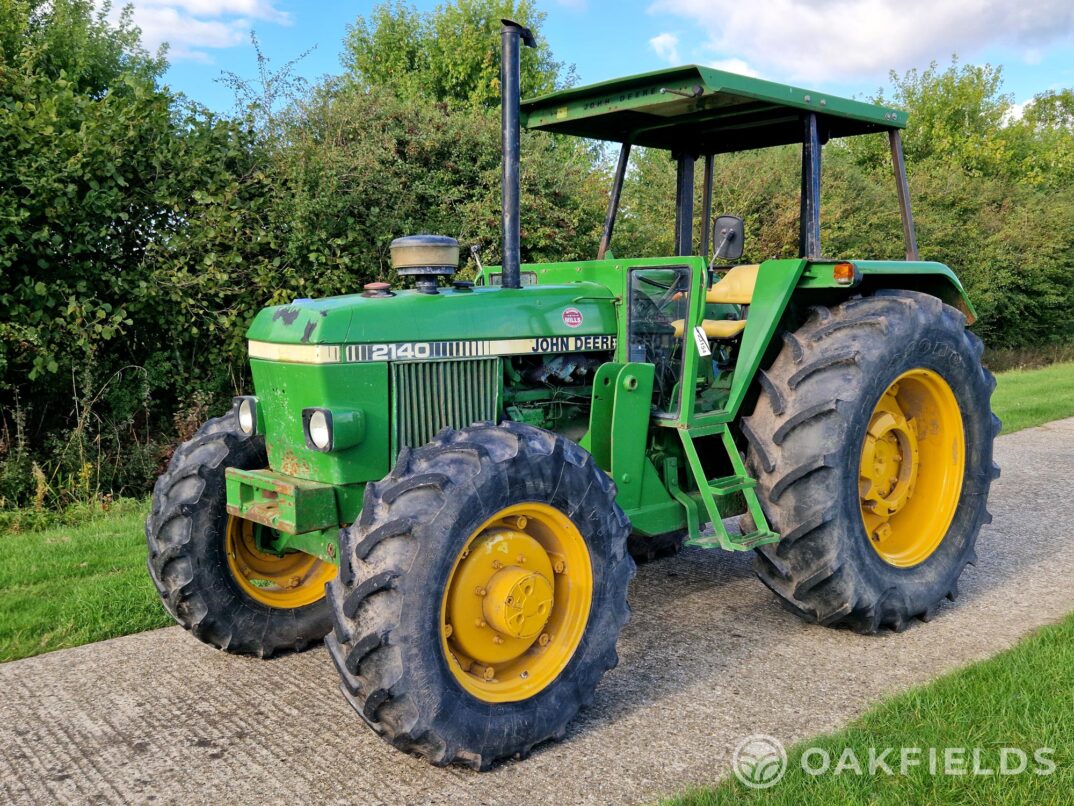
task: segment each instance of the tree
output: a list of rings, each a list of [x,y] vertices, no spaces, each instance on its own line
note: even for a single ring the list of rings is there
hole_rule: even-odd
[[[154,85],[164,63],[141,49],[127,12],[113,28],[88,0],[16,1],[4,5],[0,17],[0,150],[5,156],[0,167],[0,306],[7,312],[0,324],[0,368],[7,370],[2,384],[10,384],[9,374],[37,379],[76,365],[131,324],[125,302],[137,284],[137,269],[157,213],[151,185],[160,170],[159,145],[173,135],[170,98]]]
[[[286,234],[279,258],[287,265],[305,265],[308,271],[303,296],[310,296],[315,284],[318,293],[354,292],[364,280],[389,279],[388,246],[393,238],[416,232],[439,232],[457,237],[465,244],[482,244],[482,260],[495,263],[500,257],[500,128],[497,114],[397,97],[389,88],[322,94],[293,113],[271,164],[272,184],[279,189],[273,209],[278,231]],[[521,164],[523,258],[527,260],[578,259],[595,253],[606,197],[606,175],[582,142],[558,140],[540,133],[524,133]]]
[[[871,101],[880,105],[897,107],[909,111],[909,124],[902,136],[909,171],[930,158],[944,160],[950,167],[976,174],[993,174],[1002,170],[1011,157],[1008,139],[1003,134],[1003,124],[1012,111],[1014,101],[1010,95],[1002,93],[1002,69],[991,65],[963,65],[953,56],[951,63],[941,71],[935,61],[925,70],[912,69],[902,74],[893,71],[889,74],[890,90],[879,89]],[[862,166],[875,170],[889,170],[890,157],[882,138],[857,137],[846,140],[846,146]]]
[[[199,207],[235,202],[246,216],[257,214],[256,200],[227,193],[235,185],[245,186],[256,151],[242,122],[223,121],[187,105],[157,83],[166,63],[142,49],[128,10],[114,24],[88,0],[14,0],[0,6],[0,206],[0,394],[0,458],[10,445],[9,433],[18,445],[29,445],[45,468],[44,483],[79,489],[142,489],[160,461],[151,433],[203,385],[221,391],[219,352],[198,349],[199,327],[182,317],[173,297],[188,261],[203,259],[202,267],[234,254],[214,243],[212,256],[190,249],[178,260],[168,244],[210,241],[210,227],[191,239]],[[0,498],[18,500],[32,481],[0,464]],[[235,229],[220,232],[217,242],[245,235]]]
[[[1058,91],[1049,91],[1038,95],[1024,106],[1020,118],[1008,122],[1006,128],[1007,135],[1011,142],[1014,156],[1012,167],[1020,181],[1039,187],[1058,190],[1069,188],[1074,179],[1074,90],[1066,89]]]
[[[402,98],[429,100],[491,109],[499,105],[500,36],[501,18],[513,19],[537,31],[546,17],[528,0],[460,0],[439,6],[433,11],[424,13],[398,0],[376,6],[368,18],[360,17],[348,28],[343,59],[348,82],[360,88],[389,87]],[[528,96],[540,95],[569,85],[573,80],[573,70],[554,60],[548,44],[538,37],[537,49],[523,48],[521,61],[522,91]]]

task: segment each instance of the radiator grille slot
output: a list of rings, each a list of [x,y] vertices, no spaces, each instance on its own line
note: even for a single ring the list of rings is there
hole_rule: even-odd
[[[427,443],[444,427],[463,428],[480,421],[496,421],[498,412],[498,397],[501,377],[500,358],[488,358],[456,361],[392,362],[394,442],[396,452],[403,447],[417,447]]]

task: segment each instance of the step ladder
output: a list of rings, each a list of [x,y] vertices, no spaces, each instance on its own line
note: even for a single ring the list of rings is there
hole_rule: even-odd
[[[688,524],[688,535],[684,545],[705,548],[719,548],[731,551],[743,551],[779,541],[780,535],[769,528],[755,491],[757,483],[748,473],[726,424],[716,423],[707,425],[683,426],[678,429],[689,471],[696,485],[708,522],[708,528],[702,531],[700,527],[701,518],[695,498],[679,487],[677,459],[665,460],[665,478],[673,496],[685,507]],[[735,474],[714,479],[707,479],[694,442],[694,438],[720,435],[722,444]],[[716,501],[717,497],[729,495],[736,492],[742,492],[749,513],[756,525],[755,531],[744,534],[732,534],[725,525]]]

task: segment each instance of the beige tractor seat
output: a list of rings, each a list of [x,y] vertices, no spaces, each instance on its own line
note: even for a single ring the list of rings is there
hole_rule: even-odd
[[[746,320],[703,320],[702,325],[705,335],[711,340],[734,338],[742,332],[746,324]],[[675,337],[683,337],[685,324],[683,319],[671,321]]]
[[[706,302],[710,304],[730,304],[747,305],[751,304],[757,278],[759,264],[747,264],[733,267],[717,282],[709,289],[706,295]]]

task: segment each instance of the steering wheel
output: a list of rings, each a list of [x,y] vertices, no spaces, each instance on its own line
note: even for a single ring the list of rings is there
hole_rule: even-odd
[[[650,297],[645,297],[645,299],[654,305],[662,314],[670,302],[674,301],[676,296],[687,289],[680,288],[682,276],[679,275],[675,283],[671,284],[661,283],[643,275],[639,275],[638,279],[645,284],[662,289],[665,292],[655,304]]]
[[[678,291],[675,287],[646,280],[649,284],[666,290],[657,302],[644,295],[636,295],[633,300],[630,315],[633,321],[631,328],[631,339],[643,349],[646,361],[653,364],[655,369],[654,387],[658,395],[658,402],[663,406],[678,380],[680,362],[675,352],[680,340],[675,337],[666,309]]]

